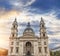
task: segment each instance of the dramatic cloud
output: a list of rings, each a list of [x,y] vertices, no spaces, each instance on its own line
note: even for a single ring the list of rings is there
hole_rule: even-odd
[[[13,22],[15,18],[17,18],[18,24],[19,25],[18,30],[18,32],[19,30],[18,35],[21,36],[25,28],[26,28],[27,22],[30,22],[31,24],[31,26],[34,30],[37,36],[39,36],[39,28],[40,18],[43,17],[43,19],[45,22],[45,23],[47,34],[49,38],[49,45],[50,49],[52,46],[53,48],[57,46],[59,46],[60,42],[60,1],[58,0],[44,0],[46,1],[42,0],[0,0],[0,37],[3,37],[1,38],[0,38],[2,43],[4,40],[4,42],[8,43],[9,38],[11,31],[12,22]],[[8,47],[8,45],[6,46],[5,44],[0,43],[0,47],[3,46],[4,48],[4,44],[6,48],[7,47]],[[6,41],[7,39],[7,42]]]

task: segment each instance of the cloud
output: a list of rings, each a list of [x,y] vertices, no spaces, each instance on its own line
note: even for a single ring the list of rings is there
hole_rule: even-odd
[[[19,13],[19,12],[14,10],[8,11],[0,10],[1,11],[0,15],[0,19],[4,19],[2,18],[7,19],[16,17]],[[14,15],[14,16],[13,17],[13,15]]]
[[[12,6],[12,9],[19,10],[21,10],[22,11],[36,1],[34,0],[9,0],[9,2]]]
[[[25,8],[26,8],[31,5],[31,4],[35,2],[35,0],[8,0],[10,1],[6,0],[0,0],[0,8],[4,8],[5,11],[8,11],[13,10],[13,9],[18,11],[19,10],[23,11],[24,9]]]
[[[1,9],[5,10],[1,12],[7,11],[14,10],[21,12],[19,11],[27,11],[38,14],[42,14],[52,12],[52,9],[54,11],[55,9],[56,13],[55,13],[57,18],[60,19],[59,15],[60,15],[59,11],[60,12],[59,8],[60,10],[60,5],[59,7],[60,3],[59,4],[60,1],[58,0],[45,0],[47,1],[41,0],[8,0],[10,1],[6,0],[0,0],[0,9]]]
[[[4,24],[0,26],[0,32],[1,30],[0,34],[2,34],[0,36],[4,34],[5,35],[6,33],[6,36],[8,32],[8,36],[9,35],[11,31],[10,30],[12,29],[10,29],[12,25],[12,21],[13,22],[16,16],[18,22],[19,28],[18,26],[19,30],[19,37],[21,34],[23,29],[24,31],[25,28],[22,26],[20,26],[26,24],[28,23],[26,22],[30,22],[33,27],[32,27],[34,30],[37,36],[38,34],[39,36],[39,23],[41,19],[42,16],[45,23],[45,25],[47,29],[45,30],[47,30],[47,34],[49,38],[49,44],[54,44],[55,45],[53,42],[53,41],[50,41],[53,39],[60,39],[59,36],[60,38],[60,30],[59,32],[60,26],[60,20],[56,17],[57,15],[56,16],[56,11],[53,10],[47,13],[42,14],[44,13],[41,14],[37,13],[33,13],[28,10],[30,9],[22,11],[18,12],[20,11],[16,11],[14,10],[10,11],[0,14],[0,19],[1,17],[0,22],[0,24]],[[58,41],[54,41],[55,42],[60,42]],[[56,44],[56,46],[57,45],[59,44]],[[4,9],[3,10],[4,12]],[[33,10],[33,9],[32,8],[32,10]],[[23,23],[24,23],[25,24],[23,24]],[[6,27],[6,25],[7,25],[7,26]],[[4,36],[3,37],[4,39]],[[6,39],[7,39],[7,38],[6,37]],[[22,30],[21,30],[21,29],[22,29]]]
[[[10,3],[14,6],[19,6],[23,7],[28,6],[35,2],[35,0],[10,0]]]

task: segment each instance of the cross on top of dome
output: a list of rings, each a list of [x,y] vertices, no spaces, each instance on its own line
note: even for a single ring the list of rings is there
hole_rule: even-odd
[[[30,22],[29,21],[27,27],[30,28],[31,24],[30,26]]]
[[[41,21],[43,21],[43,18],[41,16]]]

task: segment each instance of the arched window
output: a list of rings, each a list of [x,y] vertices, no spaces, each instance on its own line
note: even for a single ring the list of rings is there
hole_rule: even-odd
[[[19,51],[19,47],[16,47],[16,53],[20,52]]]
[[[11,35],[14,37],[14,34]]]
[[[26,46],[31,46],[31,44],[32,43],[28,42],[27,41]]]
[[[44,27],[44,25],[41,26]]]
[[[11,51],[9,52],[13,53],[13,47],[11,47]]]
[[[41,53],[41,47],[39,47],[39,53]]]
[[[11,42],[11,44],[12,46],[14,42]]]
[[[19,42],[16,42],[17,45],[19,45]]]
[[[45,33],[43,33],[43,36],[45,36]]]
[[[44,42],[44,45],[46,45],[46,42]]]
[[[47,52],[47,47],[44,47],[45,51],[46,54]]]

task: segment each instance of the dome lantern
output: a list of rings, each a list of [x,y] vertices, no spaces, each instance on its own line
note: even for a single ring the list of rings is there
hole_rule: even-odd
[[[34,36],[35,34],[32,28],[31,27],[30,22],[27,23],[27,28],[24,30],[23,35],[26,36]]]

